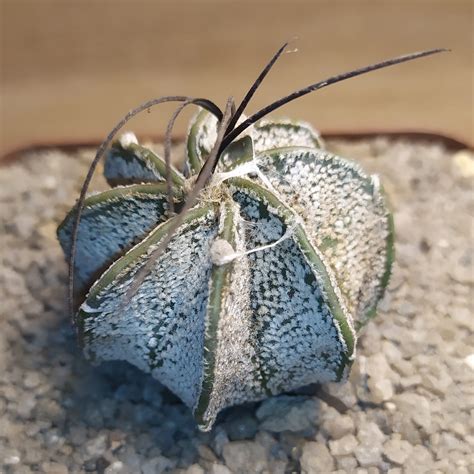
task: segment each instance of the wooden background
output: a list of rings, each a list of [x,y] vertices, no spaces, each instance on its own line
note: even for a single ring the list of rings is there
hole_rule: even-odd
[[[143,100],[159,95],[178,94],[209,97],[223,106],[227,96],[232,95],[238,100],[264,64],[282,42],[297,35],[297,53],[284,55],[264,84],[249,108],[251,112],[290,91],[333,74],[393,56],[434,47],[451,47],[452,52],[370,74],[327,88],[288,106],[278,114],[307,119],[322,130],[416,129],[450,134],[473,143],[473,5],[471,1],[382,1],[378,0],[318,1],[173,1],[1,0],[1,56],[0,155],[10,150],[33,143],[98,139],[104,137],[123,113]],[[129,128],[145,134],[162,132],[173,108],[164,107],[133,121]],[[186,116],[177,125],[177,132],[185,130]]]

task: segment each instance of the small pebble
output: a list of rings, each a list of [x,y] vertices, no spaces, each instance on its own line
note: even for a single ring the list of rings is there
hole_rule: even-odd
[[[354,453],[360,465],[364,467],[375,466],[380,464],[382,456],[382,447],[385,436],[375,422],[363,422],[358,427],[357,437],[360,443],[355,449]]]
[[[241,417],[236,417],[231,420],[226,424],[226,428],[227,434],[230,440],[239,440],[250,439],[254,437],[258,429],[258,425],[256,419],[248,415]]]
[[[231,471],[247,473],[251,472],[260,473],[266,469],[267,465],[267,455],[264,447],[256,443],[249,441],[233,441],[225,445],[223,449],[223,457],[227,466],[228,466]]]
[[[308,399],[305,397],[287,396],[271,397],[264,401],[256,413],[263,429],[276,433],[286,431],[303,431],[310,428],[316,424],[319,416],[319,410],[316,400]]]
[[[352,142],[328,140],[328,147],[342,156],[355,157],[368,174],[378,173],[395,211],[396,243],[395,263],[389,287],[379,307],[379,313],[360,334],[354,368],[347,383],[328,383],[324,389],[349,407],[343,416],[314,396],[277,396],[252,405],[225,410],[210,433],[199,433],[188,409],[156,380],[125,363],[113,362],[94,367],[82,357],[66,313],[67,267],[55,236],[56,227],[77,198],[79,185],[96,150],[83,149],[67,154],[57,150],[27,153],[22,159],[3,167],[0,174],[0,293],[2,309],[0,324],[0,471],[14,474],[96,472],[108,474],[153,474],[170,472],[202,474],[313,472],[414,474],[471,473],[474,444],[470,419],[474,371],[472,297],[474,270],[471,221],[466,216],[472,215],[472,151],[451,152],[434,140],[422,142],[381,138]],[[108,188],[98,172],[93,185],[94,191]]]
[[[399,465],[403,465],[409,456],[412,450],[412,445],[405,440],[395,439],[391,439],[384,444],[383,449],[383,454],[392,462]]]
[[[302,471],[309,474],[324,472],[331,472],[334,468],[334,460],[325,444],[314,442],[308,442],[304,444],[300,462]]]
[[[354,435],[347,435],[337,440],[329,440],[329,446],[331,453],[335,456],[341,456],[345,455],[352,454],[354,450],[357,446],[358,442]]]
[[[353,434],[355,428],[354,424],[354,420],[348,415],[342,415],[337,414],[337,415],[325,421],[324,422],[322,428],[328,435],[332,439],[338,439],[348,434]]]
[[[232,472],[229,468],[222,464],[213,464],[210,469],[210,474],[232,474]]]

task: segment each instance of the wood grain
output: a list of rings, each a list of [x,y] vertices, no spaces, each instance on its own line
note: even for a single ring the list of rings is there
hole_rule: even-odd
[[[296,1],[276,2],[186,1],[182,2],[146,1],[1,1],[1,54],[0,153],[36,142],[73,141],[104,137],[122,114],[138,103],[154,96],[173,94],[204,96],[223,104],[230,94],[239,99],[267,60],[283,41],[297,35],[300,39],[293,44],[300,51],[282,57],[250,105],[250,112],[294,89],[336,73],[389,57],[433,47],[451,47],[452,52],[381,71],[336,85],[287,106],[280,114],[308,120],[323,130],[416,129],[446,133],[473,143],[473,30],[472,1]],[[162,132],[173,108],[165,107],[136,119],[129,128],[146,134]],[[187,120],[185,116],[176,126],[177,133],[185,131]]]

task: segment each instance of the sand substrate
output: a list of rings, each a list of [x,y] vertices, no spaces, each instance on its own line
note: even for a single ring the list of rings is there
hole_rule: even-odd
[[[199,433],[188,409],[156,381],[126,363],[109,363],[95,368],[81,357],[66,311],[66,266],[55,236],[55,228],[73,202],[94,150],[82,149],[67,154],[56,149],[27,154],[0,170],[1,237],[0,314],[0,473],[46,472],[51,474],[87,472],[124,473],[283,473],[287,472],[324,473],[474,473],[474,317],[472,311],[473,262],[472,235],[474,157],[467,151],[449,152],[440,144],[378,138],[372,141],[330,142],[328,147],[343,156],[357,159],[368,171],[379,173],[393,206],[397,231],[396,261],[390,286],[376,319],[370,323],[359,340],[358,357],[348,383],[326,387],[350,408],[344,416],[313,396],[282,396],[225,411],[211,433]],[[95,190],[103,186],[98,179]]]

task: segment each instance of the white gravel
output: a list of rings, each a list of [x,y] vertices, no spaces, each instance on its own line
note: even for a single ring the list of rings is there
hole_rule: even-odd
[[[111,363],[94,368],[84,361],[75,344],[75,338],[66,315],[66,266],[55,236],[56,226],[78,195],[78,186],[93,153],[87,149],[68,154],[53,150],[26,154],[19,160],[0,169],[0,267],[0,472],[61,474],[85,472],[154,474],[164,472],[199,474],[320,472],[359,473],[474,473],[474,327],[472,288],[474,284],[472,218],[474,210],[473,173],[474,155],[468,151],[451,153],[438,144],[380,139],[353,143],[331,142],[330,147],[341,155],[358,159],[369,172],[378,172],[394,208],[397,234],[395,267],[390,287],[377,318],[368,325],[358,347],[358,358],[347,385],[326,387],[350,408],[344,416],[312,396],[283,396],[228,410],[210,433],[199,433],[187,409],[170,393],[150,377],[123,363]],[[96,190],[104,185],[97,179]]]

